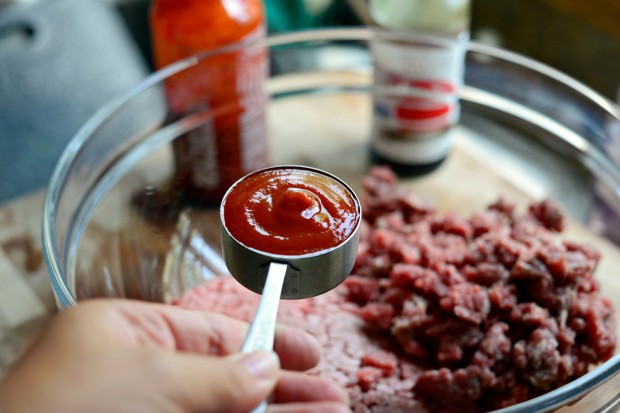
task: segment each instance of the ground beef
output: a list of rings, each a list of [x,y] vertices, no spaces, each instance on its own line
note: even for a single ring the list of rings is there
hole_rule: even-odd
[[[590,367],[611,357],[616,347],[615,318],[611,302],[602,296],[593,275],[601,255],[592,248],[578,243],[558,240],[557,233],[564,228],[564,218],[559,208],[551,200],[533,204],[520,216],[515,206],[503,199],[467,219],[451,214],[439,214],[425,201],[399,187],[396,176],[387,168],[376,168],[362,181],[367,196],[362,200],[363,221],[359,247],[353,274],[338,288],[322,296],[306,300],[282,302],[279,322],[303,327],[319,339],[324,349],[323,361],[311,373],[331,378],[349,389],[354,412],[479,412],[509,406],[539,395],[583,375]],[[246,320],[252,319],[258,297],[242,289],[233,279],[225,278],[192,291],[177,303],[184,307],[218,311]]]
[[[291,301],[283,300],[280,305],[278,316],[279,323],[302,327],[318,339],[323,349],[320,364],[309,373],[332,379],[348,390],[354,413],[377,412],[393,413],[404,412],[425,412],[421,402],[415,398],[412,390],[420,369],[411,361],[397,356],[398,352],[388,336],[367,331],[364,320],[358,315],[359,306],[346,300],[348,290],[344,285],[316,298]],[[174,303],[185,308],[220,312],[241,320],[252,321],[260,297],[246,289],[230,277],[223,277],[190,291]]]

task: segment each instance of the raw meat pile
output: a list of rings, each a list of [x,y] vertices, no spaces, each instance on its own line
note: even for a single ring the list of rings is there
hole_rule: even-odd
[[[349,390],[354,412],[481,412],[512,405],[549,391],[586,373],[590,367],[611,357],[616,347],[615,318],[611,302],[600,295],[593,275],[600,256],[592,248],[572,242],[558,241],[556,233],[563,229],[562,212],[550,201],[532,204],[526,214],[518,215],[513,205],[500,201],[466,220],[454,214],[439,214],[422,200],[398,187],[396,176],[387,168],[374,168],[364,182],[366,194],[362,207],[364,221],[356,264],[352,274],[341,286],[322,296],[306,300],[282,302],[279,322],[303,327],[319,339],[324,349],[322,363],[310,373],[335,379]],[[228,278],[222,278],[191,291],[176,303],[180,306],[221,312],[240,319],[251,320],[259,298]]]

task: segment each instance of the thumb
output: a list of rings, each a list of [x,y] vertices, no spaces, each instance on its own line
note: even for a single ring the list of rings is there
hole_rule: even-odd
[[[175,394],[171,395],[173,399],[180,401],[184,412],[193,413],[247,413],[269,396],[277,382],[280,366],[279,360],[276,353],[260,351],[246,354],[238,354],[226,357],[209,357],[177,353],[174,363]]]

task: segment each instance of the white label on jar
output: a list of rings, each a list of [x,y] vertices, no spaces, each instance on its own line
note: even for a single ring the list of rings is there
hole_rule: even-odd
[[[375,62],[373,98],[373,149],[380,155],[390,160],[402,163],[430,163],[445,157],[450,147],[449,129],[458,122],[460,116],[459,93],[463,80],[465,46],[468,37],[466,32],[453,41],[447,41],[435,44],[416,40],[395,42],[378,38],[371,43],[371,48]]]

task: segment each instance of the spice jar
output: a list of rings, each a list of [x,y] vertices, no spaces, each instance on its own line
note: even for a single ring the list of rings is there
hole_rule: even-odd
[[[267,56],[264,47],[252,46],[203,58],[197,65],[170,78],[166,83],[166,96],[170,110],[169,122],[191,115],[202,114],[207,120],[200,126],[173,141],[173,149],[176,169],[175,180],[190,200],[203,204],[218,205],[226,191],[236,180],[248,173],[267,166],[268,151],[266,133],[264,80],[267,74]],[[265,36],[265,20],[264,7],[261,0],[155,0],[151,7],[150,21],[154,60],[157,69],[194,54],[212,50],[225,45],[258,39]]]
[[[458,123],[460,115],[459,92],[463,82],[465,53],[469,37],[470,0],[371,0],[369,4],[370,15],[376,24],[386,31],[380,31],[370,44],[375,64],[373,104],[373,133],[371,141],[371,152],[375,162],[381,164],[389,164],[395,172],[405,175],[417,175],[432,171],[441,164],[448,154],[451,146],[453,127]]]

